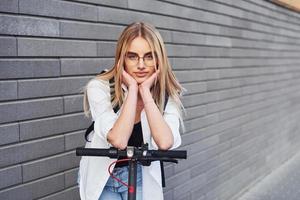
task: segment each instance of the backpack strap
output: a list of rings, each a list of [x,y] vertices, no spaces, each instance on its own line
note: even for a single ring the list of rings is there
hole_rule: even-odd
[[[109,80],[110,86],[110,92],[111,98],[111,102],[113,102],[113,94],[115,93],[114,84],[114,77],[113,77]],[[119,105],[115,105],[117,106],[113,107],[114,112],[117,113],[118,112],[120,108]]]
[[[162,186],[162,187],[166,187],[165,178],[164,168],[164,164],[163,161],[160,161],[161,174]],[[169,97],[167,93],[165,96],[164,109],[165,110],[168,100]]]
[[[91,132],[94,130],[94,121],[93,121],[90,126],[89,126],[85,132],[85,133],[84,137],[87,142],[92,142],[88,140],[88,136],[90,133]]]

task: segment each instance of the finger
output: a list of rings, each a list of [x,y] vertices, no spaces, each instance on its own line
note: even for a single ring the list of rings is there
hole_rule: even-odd
[[[126,71],[124,69],[122,72],[122,79],[123,81],[121,82],[126,82],[128,79],[128,75]]]
[[[155,74],[155,78],[154,83],[155,85],[157,83],[157,79],[159,75],[160,71],[159,69],[158,69]]]
[[[150,79],[155,78],[158,74],[160,72],[157,71],[153,73],[150,77]]]
[[[158,70],[153,74],[153,78],[156,83],[157,78],[159,74],[159,70]]]

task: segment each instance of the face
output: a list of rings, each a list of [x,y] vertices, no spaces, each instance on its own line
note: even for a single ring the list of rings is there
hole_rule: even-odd
[[[145,39],[141,37],[138,37],[133,40],[128,49],[125,56],[125,68],[126,72],[132,76],[137,82],[139,85],[152,75],[155,71],[155,67],[156,65],[152,56],[151,49],[148,43]]]

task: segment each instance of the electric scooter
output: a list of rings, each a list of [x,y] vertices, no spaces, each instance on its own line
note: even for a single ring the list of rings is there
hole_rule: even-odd
[[[129,164],[128,187],[128,200],[136,200],[136,190],[137,168],[137,164],[138,162],[145,166],[150,166],[152,161],[158,161],[178,163],[178,159],[187,159],[187,151],[183,150],[148,150],[148,144],[145,144],[141,147],[135,147],[129,146],[124,150],[120,150],[116,148],[112,147],[107,149],[89,148],[76,148],[76,156],[100,156],[112,158],[127,157]]]

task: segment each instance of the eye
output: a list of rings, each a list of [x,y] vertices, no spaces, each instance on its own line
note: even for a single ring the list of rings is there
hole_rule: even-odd
[[[145,54],[145,59],[150,60],[154,59],[153,58],[152,54],[147,54],[146,56]]]
[[[134,54],[128,54],[127,57],[132,60],[136,60],[138,56]]]

